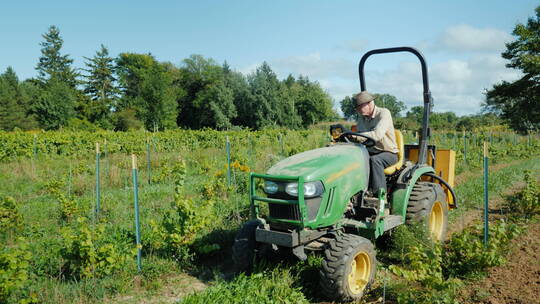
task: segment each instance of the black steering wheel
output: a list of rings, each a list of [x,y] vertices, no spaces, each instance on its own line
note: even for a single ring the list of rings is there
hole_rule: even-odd
[[[351,135],[353,135],[365,138],[366,140],[360,143],[367,147],[371,147],[375,146],[376,142],[375,140],[370,137],[364,135],[360,133],[349,131],[345,131],[337,138],[337,142],[338,141],[352,142],[351,141],[349,137]]]

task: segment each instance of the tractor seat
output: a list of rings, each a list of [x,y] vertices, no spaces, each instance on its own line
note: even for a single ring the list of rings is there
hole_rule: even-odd
[[[404,142],[402,133],[399,130],[395,129],[395,136],[397,145],[399,150],[397,155],[398,157],[398,161],[394,164],[388,167],[386,167],[384,171],[385,175],[390,175],[392,174],[401,168],[404,162]]]

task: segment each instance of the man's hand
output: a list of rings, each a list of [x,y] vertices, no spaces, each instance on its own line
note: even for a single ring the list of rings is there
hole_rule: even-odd
[[[361,143],[367,140],[365,137],[354,135],[350,135],[349,134],[350,138],[359,143]]]

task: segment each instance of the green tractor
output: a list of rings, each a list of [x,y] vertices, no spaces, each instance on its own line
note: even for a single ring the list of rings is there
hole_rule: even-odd
[[[423,121],[419,145],[404,145],[401,131],[395,130],[399,149],[397,163],[385,169],[387,179],[388,195],[382,192],[378,198],[365,197],[369,179],[369,156],[366,146],[375,144],[371,138],[359,144],[350,140],[350,135],[361,135],[340,126],[331,126],[332,143],[325,147],[303,152],[284,159],[273,166],[264,174],[250,173],[251,221],[245,223],[236,236],[232,250],[233,260],[239,271],[248,271],[256,257],[274,250],[292,250],[293,254],[301,260],[307,259],[306,251],[324,251],[324,258],[320,276],[320,286],[325,295],[337,301],[359,300],[375,279],[376,261],[373,241],[398,226],[416,221],[425,223],[433,241],[445,240],[448,222],[448,210],[457,207],[453,188],[455,152],[450,150],[439,150],[428,144],[430,133],[428,125],[432,99],[429,89],[426,63],[421,53],[410,46],[368,51],[360,60],[359,71],[361,90],[365,91],[364,65],[367,58],[374,54],[401,52],[412,52],[421,61],[424,96]]]

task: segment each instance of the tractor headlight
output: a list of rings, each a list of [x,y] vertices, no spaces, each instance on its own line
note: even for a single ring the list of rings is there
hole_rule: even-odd
[[[304,197],[314,197],[319,196],[323,193],[324,189],[323,184],[319,181],[313,181],[315,182],[310,182],[304,183]],[[288,183],[285,188],[285,192],[291,196],[293,196],[297,197],[298,195],[298,183]]]
[[[264,183],[264,192],[268,194],[273,194],[277,193],[277,192],[279,188],[277,183],[269,180],[266,180]]]

